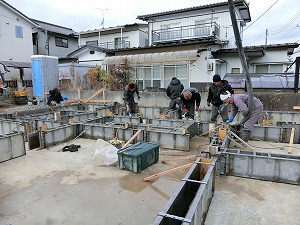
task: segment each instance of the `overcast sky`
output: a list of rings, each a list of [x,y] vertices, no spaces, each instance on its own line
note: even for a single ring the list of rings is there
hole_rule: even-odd
[[[135,19],[138,15],[142,15],[197,6],[219,2],[224,2],[224,0],[125,0],[32,0],[4,0],[27,16],[31,18],[58,25],[70,28],[77,32],[91,30],[101,28],[102,12],[104,17],[104,27],[111,27],[134,23],[144,23],[143,21]],[[300,5],[298,0],[248,0],[250,11],[252,21],[247,24],[243,39],[243,45],[261,45],[265,44],[266,34],[266,28],[268,32],[267,44],[272,44],[300,42]]]

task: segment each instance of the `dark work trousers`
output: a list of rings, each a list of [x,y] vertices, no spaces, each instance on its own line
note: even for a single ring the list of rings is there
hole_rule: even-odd
[[[135,114],[136,112],[136,104],[134,100],[135,99],[127,99],[129,100],[125,101],[125,105],[128,105],[130,110],[130,114]],[[126,114],[128,114],[127,112]]]
[[[222,121],[225,122],[228,120],[228,104],[227,106],[223,108],[223,109],[219,114],[219,110],[220,106],[216,106],[212,105],[212,108],[211,121],[214,122],[217,120],[217,116],[220,114],[222,118]]]
[[[179,108],[179,115],[181,115],[181,108],[182,102],[180,97],[174,99],[173,100],[172,98],[169,104],[169,108],[167,109],[172,110],[176,110],[176,104]]]
[[[194,119],[195,104],[194,100],[193,102],[189,102],[185,103],[186,108],[187,110],[187,114],[186,112],[185,117],[190,119]]]

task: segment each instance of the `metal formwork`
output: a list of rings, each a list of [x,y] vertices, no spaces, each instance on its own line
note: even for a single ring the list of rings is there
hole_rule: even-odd
[[[159,143],[161,148],[165,148],[172,149],[180,150],[189,151],[190,147],[190,135],[188,134],[184,134],[181,132],[163,129],[159,129],[153,128],[152,129],[147,131],[146,140],[146,141],[154,143]]]
[[[107,141],[116,138],[123,141],[127,141],[133,136],[136,131],[136,129],[125,129],[120,126],[111,125],[97,124],[79,124],[79,131],[81,132],[85,131],[84,132],[81,137],[85,138],[96,139],[102,139]],[[143,141],[144,139],[144,134],[142,131],[137,137],[135,140],[136,142]]]
[[[138,117],[133,117],[125,116],[127,117],[121,116],[113,116],[113,122],[118,123],[124,123],[139,124],[140,122],[140,118]]]
[[[44,131],[40,131],[39,135],[40,141],[40,147],[43,148],[44,148],[70,140],[75,138],[77,133],[76,124],[72,124],[68,125],[63,125],[59,127],[53,128],[48,129]]]
[[[43,125],[47,125],[48,128],[54,128],[58,127],[62,125],[62,122],[58,121],[48,120],[36,120],[36,127],[38,128],[42,126]]]
[[[207,214],[211,200],[213,196],[215,179],[215,169],[216,159],[213,159],[211,163],[207,164],[209,167],[203,179],[204,180],[200,180],[200,166],[201,162],[199,156],[182,181],[180,182],[179,186],[174,193],[158,216],[153,224],[156,225],[195,225],[204,224],[205,218]]]
[[[8,120],[0,120],[0,134],[8,134],[14,132],[25,132],[25,128],[23,123],[21,122],[14,121]]]
[[[294,184],[300,184],[300,156],[285,155],[268,153],[259,152],[253,151],[231,150],[226,149],[222,153],[223,159],[219,161],[225,162],[225,166],[221,166],[220,168],[225,168],[224,174],[229,175],[257,179],[271,181],[287,183]]]
[[[140,106],[139,108],[139,112],[143,115],[143,118],[160,118],[160,115],[165,111],[161,108],[157,107],[144,107]]]
[[[252,137],[253,137],[257,138],[261,140],[268,141],[278,142],[281,140],[283,128],[282,127],[272,126],[259,126],[255,125],[253,130],[251,133]]]
[[[26,155],[25,143],[24,134],[22,133],[14,133],[16,134],[11,134],[3,136],[0,137],[0,162],[6,161],[20,156]]]

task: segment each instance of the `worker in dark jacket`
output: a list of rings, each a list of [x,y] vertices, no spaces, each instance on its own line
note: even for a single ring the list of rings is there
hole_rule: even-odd
[[[172,80],[168,86],[166,92],[167,96],[170,98],[169,109],[170,110],[175,110],[176,108],[176,103],[178,106],[180,110],[182,105],[181,97],[180,99],[181,94],[184,89],[184,85],[180,82],[180,80],[175,77],[173,77]],[[181,109],[179,112],[180,116],[181,114]]]
[[[227,121],[225,122],[230,123],[234,120],[235,115],[239,112],[245,117],[249,117],[249,118],[245,120],[243,127],[242,139],[246,142],[249,140],[251,131],[253,130],[255,124],[259,119],[262,113],[263,109],[263,105],[261,101],[257,98],[253,96],[252,110],[250,115],[249,116],[248,98],[248,94],[232,94],[228,91],[225,92],[220,95],[221,100],[228,104],[232,104],[232,111],[231,115]]]
[[[60,105],[61,101],[64,101],[68,99],[65,96],[64,99],[60,92],[57,88],[53,88],[55,89],[49,91],[50,96],[49,97],[47,103],[47,105]]]
[[[199,109],[201,98],[201,97],[197,89],[192,87],[190,88],[184,89],[181,94],[182,106],[184,114],[185,112],[185,117],[189,118],[190,119],[194,119],[194,114],[195,108],[197,112]],[[196,109],[195,107],[196,104]]]
[[[136,104],[134,100],[134,93],[136,93],[138,97],[139,100],[140,98],[140,97],[137,85],[133,82],[130,82],[126,87],[125,85],[124,92],[124,98],[123,98],[125,102],[126,112],[127,115],[134,116],[136,112]]]
[[[224,92],[229,91],[232,95],[234,92],[231,86],[228,82],[227,80],[222,80],[220,76],[217,74],[213,76],[213,82],[209,87],[207,102],[207,106],[212,106],[211,121],[215,122],[217,120],[217,116],[220,114],[224,123],[228,120],[228,109],[227,104],[223,104],[223,102],[220,98],[220,94]]]

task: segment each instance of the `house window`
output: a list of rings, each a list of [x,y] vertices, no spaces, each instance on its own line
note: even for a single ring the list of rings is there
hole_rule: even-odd
[[[268,65],[256,65],[256,73],[282,73],[284,68],[283,64],[272,64]]]
[[[91,46],[98,47],[98,40],[93,40],[95,41],[86,41],[86,45]]]
[[[240,68],[232,68],[231,71],[232,74],[239,74],[240,72]]]
[[[172,77],[176,77],[183,83],[185,87],[189,87],[188,78],[188,69],[187,64],[182,64],[184,65],[175,65],[153,66],[143,66],[136,68],[136,74],[135,74],[139,89],[143,90],[147,87],[158,87],[160,88],[167,87],[171,81]]]
[[[15,26],[15,31],[17,39],[18,38],[23,38],[23,28],[20,26]]]
[[[60,37],[55,37],[55,42],[56,46],[61,47],[69,48],[68,47],[68,40]]]

